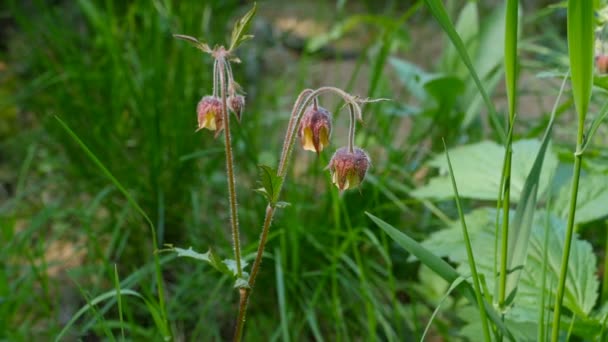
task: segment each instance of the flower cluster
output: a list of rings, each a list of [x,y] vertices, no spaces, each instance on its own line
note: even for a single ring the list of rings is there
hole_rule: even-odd
[[[330,172],[333,182],[341,191],[359,186],[363,180],[371,163],[368,154],[361,149],[354,147],[355,115],[354,105],[358,109],[358,103],[352,103],[348,106],[351,112],[351,121],[349,135],[349,143],[348,147],[341,147],[336,151],[331,159],[327,168]],[[304,150],[312,151],[318,154],[329,144],[332,128],[332,120],[331,113],[324,108],[319,106],[315,97],[313,104],[306,109],[302,116],[300,126],[297,132]]]

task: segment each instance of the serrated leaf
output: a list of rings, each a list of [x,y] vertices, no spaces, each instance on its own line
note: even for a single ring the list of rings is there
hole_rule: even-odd
[[[237,270],[236,261],[233,259],[224,259],[222,262],[227,268],[231,273],[235,278],[238,273]],[[241,266],[243,270],[248,264],[245,260],[241,259]],[[245,275],[248,273],[243,272],[243,277],[245,278],[249,278]]]
[[[500,173],[495,170],[501,170],[505,151],[505,147],[490,141],[484,141],[479,143],[454,148],[449,151],[452,161],[460,196],[466,198],[495,201],[500,184]],[[538,140],[521,140],[513,143],[513,154],[511,184],[511,200],[514,204],[519,201],[526,179],[532,167],[541,145]],[[452,186],[447,171],[447,163],[441,154],[429,161],[428,165],[439,169],[440,175],[430,180],[428,184],[415,190],[411,193],[414,197],[423,198],[448,199],[453,196]],[[551,176],[557,167],[557,159],[549,146],[543,162],[544,171],[541,175],[538,190],[541,195],[548,187]]]
[[[205,253],[200,253],[195,251],[190,247],[186,249],[170,246],[172,245],[165,245],[170,248],[160,250],[164,252],[175,252],[178,257],[187,257],[207,262],[214,268],[222,273],[233,277],[239,281],[236,277],[238,273],[235,260],[229,259],[220,260],[210,249]],[[242,258],[241,263],[243,269],[249,264]],[[242,277],[246,282],[248,278],[248,273],[244,272]]]
[[[564,300],[564,306],[582,318],[589,315],[597,299],[599,283],[596,274],[596,258],[589,243],[575,237],[571,246],[570,269],[567,279]],[[528,308],[532,313],[529,318],[537,321],[538,298],[541,282],[544,236],[546,213],[538,211],[533,222],[528,251],[513,306]],[[472,246],[476,253],[479,270],[486,278],[489,288],[493,288],[497,277],[492,277],[493,267],[496,211],[492,208],[479,208],[466,215]],[[454,221],[448,228],[432,234],[429,238],[422,242],[421,246],[430,249],[440,257],[445,257],[458,265],[460,275],[469,272],[467,258],[459,221]],[[548,252],[548,273],[550,277],[546,283],[546,291],[555,297],[555,286],[560,269],[566,223],[564,220],[551,213],[548,228],[550,232]],[[549,288],[552,283],[553,287]]]
[[[256,11],[257,6],[255,2],[253,7],[239,20],[235,24],[232,33],[231,37],[231,41],[229,51],[233,51],[235,49],[243,42],[253,37],[253,35],[246,35],[245,33],[247,30]]]
[[[265,196],[268,202],[273,206],[277,203],[283,181],[283,177],[278,176],[276,170],[268,166],[264,165],[259,165],[260,175],[260,180],[259,182],[262,188],[254,190]]]
[[[394,241],[403,248],[420,260],[425,265],[442,277],[442,278],[450,283],[454,282],[463,274],[469,274],[466,272],[462,273],[455,270],[450,264],[445,261],[435,252],[434,248],[428,248],[379,218],[367,212],[365,214]],[[488,316],[502,333],[510,340],[514,340],[510,331],[504,325],[501,319],[491,305],[485,302],[485,308]],[[472,304],[476,304],[475,294],[471,284],[465,281],[456,286],[456,290],[463,294]],[[462,242],[462,234],[459,234],[461,240]]]
[[[608,216],[608,177],[604,174],[587,174],[582,176],[579,184],[576,208],[575,223],[578,224],[589,222]],[[570,186],[563,186],[560,191],[554,205],[554,210],[563,218],[567,218],[570,200]]]

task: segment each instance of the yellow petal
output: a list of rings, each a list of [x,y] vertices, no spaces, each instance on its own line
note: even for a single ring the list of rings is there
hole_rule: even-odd
[[[307,127],[305,128],[304,129],[304,133],[302,137],[302,141],[303,149],[306,150],[316,152],[316,150],[313,143],[313,134],[311,129]]]

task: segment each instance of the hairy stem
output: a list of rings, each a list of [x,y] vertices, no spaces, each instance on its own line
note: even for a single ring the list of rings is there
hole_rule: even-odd
[[[348,105],[350,117],[349,131],[348,140],[348,152],[350,153],[354,153],[354,149],[355,131],[356,130],[355,113],[354,107],[352,103],[349,103]]]
[[[235,186],[235,180],[233,160],[230,127],[230,117],[227,108],[226,90],[227,86],[226,73],[226,62],[223,58],[219,58],[218,61],[219,76],[220,92],[222,104],[222,112],[224,127],[226,166],[228,182],[230,209],[230,218],[234,256],[236,264],[237,274],[238,279],[242,277],[241,255],[237,208],[237,200]]]
[[[551,342],[556,342],[559,337],[560,318],[563,300],[566,279],[568,271],[568,264],[574,227],[574,223],[576,211],[576,205],[578,192],[578,188],[583,155],[582,148],[584,140],[584,115],[580,115],[579,119],[576,150],[574,154],[575,159],[573,176],[572,180],[570,201],[566,235],[564,245],[557,291],[554,309],[553,324],[551,338]]]
[[[283,177],[283,181],[277,190],[280,195],[285,180],[288,163],[293,152],[293,148],[297,134],[296,133],[301,121],[302,116],[306,108],[320,95],[324,93],[331,92],[335,93],[340,96],[360,114],[360,110],[358,105],[353,97],[340,89],[333,87],[322,87],[315,90],[307,89],[301,92],[294,105],[287,129],[277,172],[278,177]],[[254,286],[260,268],[267,239],[275,211],[275,206],[270,203],[267,206],[258,248],[252,267],[247,288],[240,288],[240,295],[239,308],[233,341],[237,342],[241,341],[245,322],[249,298]]]

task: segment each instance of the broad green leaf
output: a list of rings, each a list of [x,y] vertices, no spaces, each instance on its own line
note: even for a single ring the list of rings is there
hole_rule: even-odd
[[[590,101],[593,79],[593,70],[594,46],[595,42],[594,33],[595,19],[594,21],[593,1],[589,0],[568,0],[568,6],[567,25],[568,47],[571,73],[572,89],[575,104],[579,117],[579,124],[584,124],[584,119],[587,113],[589,101]]]
[[[495,201],[500,185],[500,173],[496,170],[501,170],[505,151],[505,147],[490,141],[485,141],[478,143],[454,148],[449,151],[452,160],[454,172],[459,191],[461,197],[474,199]],[[535,158],[541,146],[539,140],[521,140],[513,143],[513,154],[511,184],[511,201],[514,203],[519,201],[527,177],[534,163]],[[428,184],[413,191],[412,195],[419,198],[447,199],[453,196],[445,159],[439,155],[430,161],[428,165],[439,169],[440,175],[431,179]],[[542,195],[549,185],[550,178],[557,166],[557,160],[549,146],[543,162],[544,171],[540,177],[538,192]]]
[[[232,33],[231,37],[231,41],[229,51],[233,51],[235,49],[243,42],[254,37],[251,35],[246,35],[245,32],[247,31],[253,17],[256,11],[257,6],[255,2],[253,7],[239,20],[235,24]]]
[[[575,223],[579,224],[588,222],[608,216],[608,177],[604,174],[587,174],[582,176],[579,183]],[[554,205],[554,211],[564,218],[567,218],[570,199],[570,186],[563,186],[561,189]]]
[[[273,206],[277,204],[278,199],[283,180],[283,177],[278,176],[276,170],[268,166],[264,165],[259,165],[260,175],[260,180],[259,182],[263,187],[255,190],[260,192],[267,200]]]
[[[379,218],[367,212],[366,215],[379,227],[393,239],[396,243],[414,256],[449,283],[454,283],[461,277],[461,273],[457,271],[449,264],[436,254],[435,249],[426,247],[411,238],[405,234]],[[514,340],[510,331],[504,325],[501,319],[491,305],[484,301],[487,314],[489,317],[502,333],[511,340]],[[463,294],[472,304],[476,304],[476,299],[472,285],[465,281],[456,286],[456,290]],[[461,240],[463,234],[459,234]],[[464,275],[470,272],[465,272]]]
[[[566,284],[564,305],[580,317],[585,317],[589,315],[597,299],[599,282],[596,275],[596,258],[589,243],[576,237],[573,241],[571,252],[570,270]],[[521,276],[513,307],[524,307],[530,310],[530,319],[536,321],[538,317],[537,311],[539,288],[541,284],[540,278],[542,270],[543,250],[546,213],[538,212],[534,218],[526,260]],[[486,278],[489,288],[493,288],[496,278],[492,277],[493,265],[496,211],[492,208],[479,208],[466,215],[472,246],[476,253],[479,270]],[[446,257],[451,261],[457,264],[461,274],[466,274],[469,270],[464,243],[459,222],[455,220],[450,226],[433,234],[420,244],[424,248],[431,249],[438,257]],[[548,247],[548,273],[551,278],[547,282],[547,293],[555,297],[555,286],[560,268],[566,222],[554,214],[550,214],[549,226],[550,232]],[[516,316],[510,316],[514,321]]]

